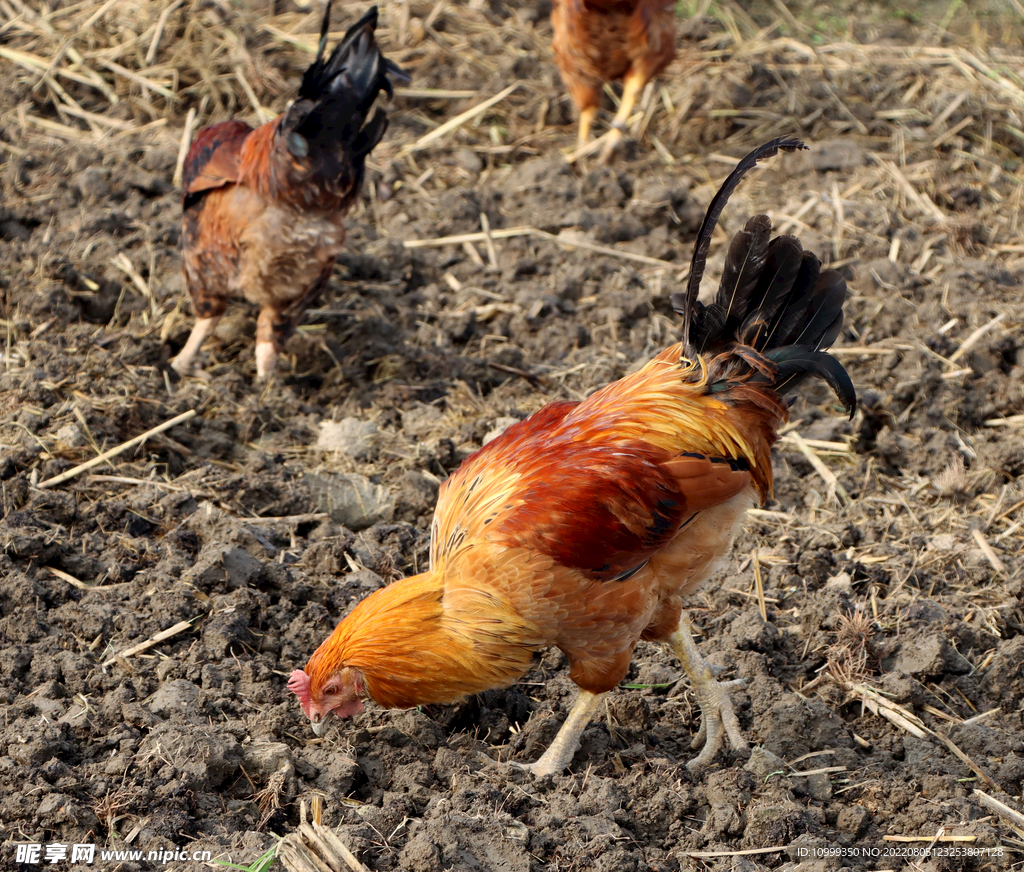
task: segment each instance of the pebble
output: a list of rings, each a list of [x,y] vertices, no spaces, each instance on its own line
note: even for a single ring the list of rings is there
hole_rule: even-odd
[[[328,513],[333,520],[353,531],[359,531],[382,521],[390,521],[394,514],[394,500],[386,487],[372,483],[367,477],[357,474],[320,473],[307,475],[306,480],[312,495],[320,510]]]

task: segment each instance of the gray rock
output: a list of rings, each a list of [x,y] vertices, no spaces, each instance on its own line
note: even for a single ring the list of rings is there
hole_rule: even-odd
[[[870,814],[864,807],[853,805],[842,809],[837,815],[836,826],[838,830],[851,834],[855,837],[859,837],[863,832],[867,825],[870,819]]]
[[[895,661],[895,669],[912,676],[932,677],[946,673],[963,674],[970,671],[971,665],[949,643],[943,636],[936,634],[929,634],[915,638],[903,644]]]
[[[401,411],[403,428],[407,436],[414,439],[422,439],[440,429],[443,416],[442,411],[435,406],[417,403],[408,409]]]
[[[852,579],[848,572],[843,571],[828,579],[825,584],[825,588],[833,590],[846,595],[852,595]]]
[[[328,513],[333,520],[354,531],[362,530],[379,522],[392,520],[395,509],[394,500],[386,487],[373,483],[364,476],[356,474],[321,473],[307,475],[306,480],[312,495],[320,510]]]
[[[339,421],[323,421],[319,423],[320,431],[315,447],[319,451],[339,453],[360,461],[367,459],[373,446],[374,438],[378,431],[376,424],[349,416]]]
[[[79,447],[85,445],[87,440],[80,426],[72,422],[64,425],[58,429],[54,436],[55,440],[70,448]]]
[[[762,747],[755,747],[752,751],[749,759],[743,768],[754,775],[758,782],[762,783],[770,776],[777,773],[785,778],[790,770],[782,759],[770,751]]]
[[[163,716],[168,716],[194,707],[202,691],[198,686],[184,679],[177,679],[166,682],[160,686],[151,699],[149,705],[150,710],[155,714]]]
[[[483,162],[476,152],[468,148],[461,148],[456,150],[453,156],[455,165],[465,170],[474,176],[479,175],[483,168]]]
[[[818,772],[807,776],[807,793],[811,798],[820,802],[825,802],[831,800],[833,793],[831,783],[827,773]]]
[[[85,169],[74,176],[72,183],[81,193],[83,197],[96,201],[102,200],[108,197],[112,191],[109,181],[110,172],[106,168],[93,166]]]
[[[369,569],[353,570],[345,576],[345,581],[350,584],[356,584],[360,587],[372,591],[378,589],[386,585],[381,576]]]
[[[243,548],[233,547],[225,547],[221,544],[215,543],[203,548],[194,566],[183,574],[183,580],[203,590],[225,583],[231,589],[245,586],[260,573],[262,567],[259,561]]]

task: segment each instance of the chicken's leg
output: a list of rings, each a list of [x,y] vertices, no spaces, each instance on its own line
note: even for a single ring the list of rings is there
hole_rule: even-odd
[[[591,720],[605,694],[596,694],[580,689],[578,696],[566,719],[552,743],[541,757],[535,762],[530,764],[512,763],[515,767],[527,770],[537,777],[562,772],[569,764],[578,749],[583,731]]]
[[[592,126],[598,112],[598,105],[590,105],[580,111],[579,124],[577,142],[577,150],[582,149],[588,143]]]
[[[634,65],[626,74],[623,79],[623,88],[621,102],[612,122],[608,135],[608,139],[599,159],[600,164],[606,164],[610,159],[623,140],[629,118],[649,78],[646,72],[638,71]]]
[[[255,348],[255,358],[257,370],[257,378],[262,378],[273,373],[276,367],[276,363],[278,354],[273,342],[263,342],[257,341]]]
[[[288,336],[293,328],[293,323],[282,311],[270,306],[263,306],[257,320],[255,358],[258,379],[262,379],[272,374],[275,370],[278,356]]]
[[[197,318],[195,325],[186,343],[177,356],[170,361],[170,365],[181,375],[186,375],[191,372],[194,359],[198,353],[202,344],[213,332],[222,315],[216,315],[211,317]]]
[[[706,767],[722,747],[726,738],[736,750],[746,750],[748,745],[742,733],[728,689],[745,685],[745,679],[717,682],[713,668],[702,657],[693,638],[689,619],[685,611],[681,614],[679,628],[668,639],[686,672],[698,700],[702,714],[700,729],[692,744],[694,748],[704,745],[699,755],[686,764],[691,771]]]

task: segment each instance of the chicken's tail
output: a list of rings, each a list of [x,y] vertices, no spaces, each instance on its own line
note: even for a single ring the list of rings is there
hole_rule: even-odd
[[[296,167],[329,183],[338,180],[341,189],[357,189],[362,177],[364,159],[380,141],[387,127],[387,116],[379,107],[368,122],[367,117],[380,91],[393,95],[393,84],[408,82],[410,78],[400,67],[385,58],[374,39],[378,18],[377,6],[371,7],[362,18],[351,27],[325,61],[325,54],[332,3],[328,1],[323,19],[317,57],[304,74],[297,99],[284,115],[278,132]]]
[[[796,139],[779,138],[760,146],[740,161],[711,202],[697,237],[686,292],[672,296],[673,308],[683,316],[683,356],[692,361],[704,360],[710,392],[729,390],[739,382],[768,387],[782,395],[812,374],[825,380],[852,416],[857,396],[850,377],[838,360],[824,351],[837,339],[842,326],[847,284],[839,272],[822,269],[817,256],[804,250],[795,236],[771,237],[771,220],[765,215],[755,215],[733,238],[726,257],[721,284],[714,302],[705,306],[697,298],[713,231],[727,200],[744,175],[763,158],[775,155],[780,149],[790,151],[807,148]]]

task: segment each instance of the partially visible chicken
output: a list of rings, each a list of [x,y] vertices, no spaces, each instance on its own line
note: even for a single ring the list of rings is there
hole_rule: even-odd
[[[331,8],[329,1],[324,14],[317,58],[303,76],[297,99],[281,116],[255,129],[238,119],[206,127],[196,136],[184,164],[183,215],[183,259],[185,280],[197,320],[190,337],[171,365],[180,373],[189,373],[202,342],[212,333],[232,296],[243,296],[260,306],[256,337],[257,375],[271,374],[284,343],[310,303],[325,288],[345,238],[343,217],[359,193],[363,178],[365,157],[379,142],[387,127],[387,117],[379,108],[367,124],[366,118],[380,90],[392,92],[392,80],[408,80],[403,71],[385,59],[373,39],[378,15],[374,6],[355,24],[325,62],[324,58]]]
[[[823,351],[840,333],[847,287],[839,272],[821,270],[819,260],[789,235],[770,240],[771,224],[766,215],[754,216],[732,240],[716,302],[706,307],[696,299],[713,231],[730,192],[757,160],[803,144],[778,138],[743,158],[713,200],[697,238],[687,291],[672,300],[683,319],[682,342],[669,347],[640,370],[600,390],[582,402],[553,402],[511,428],[466,460],[443,486],[434,516],[429,571],[374,592],[354,608],[288,683],[319,736],[331,711],[342,718],[360,711],[365,695],[388,708],[453,702],[467,695],[511,684],[529,668],[534,651],[553,645],[566,654],[579,697],[555,740],[538,761],[526,767],[538,775],[559,772],[569,763],[602,696],[620,684],[640,638],[671,643],[695,691],[704,717],[694,746],[704,745],[691,767],[707,765],[728,739],[736,749],[747,747],[725,684],[718,682],[693,641],[681,600],[708,577],[728,550],[748,508],[772,494],[771,447],[789,414],[784,395],[810,375],[824,379],[852,414],[856,391],[841,364]]]
[[[646,84],[672,61],[675,55],[674,1],[670,0],[553,0],[551,16],[554,56],[568,90],[579,111],[578,148],[586,145],[601,102],[601,91],[604,82],[622,79],[623,87],[621,102],[600,160],[606,163],[622,141],[629,117]]]

